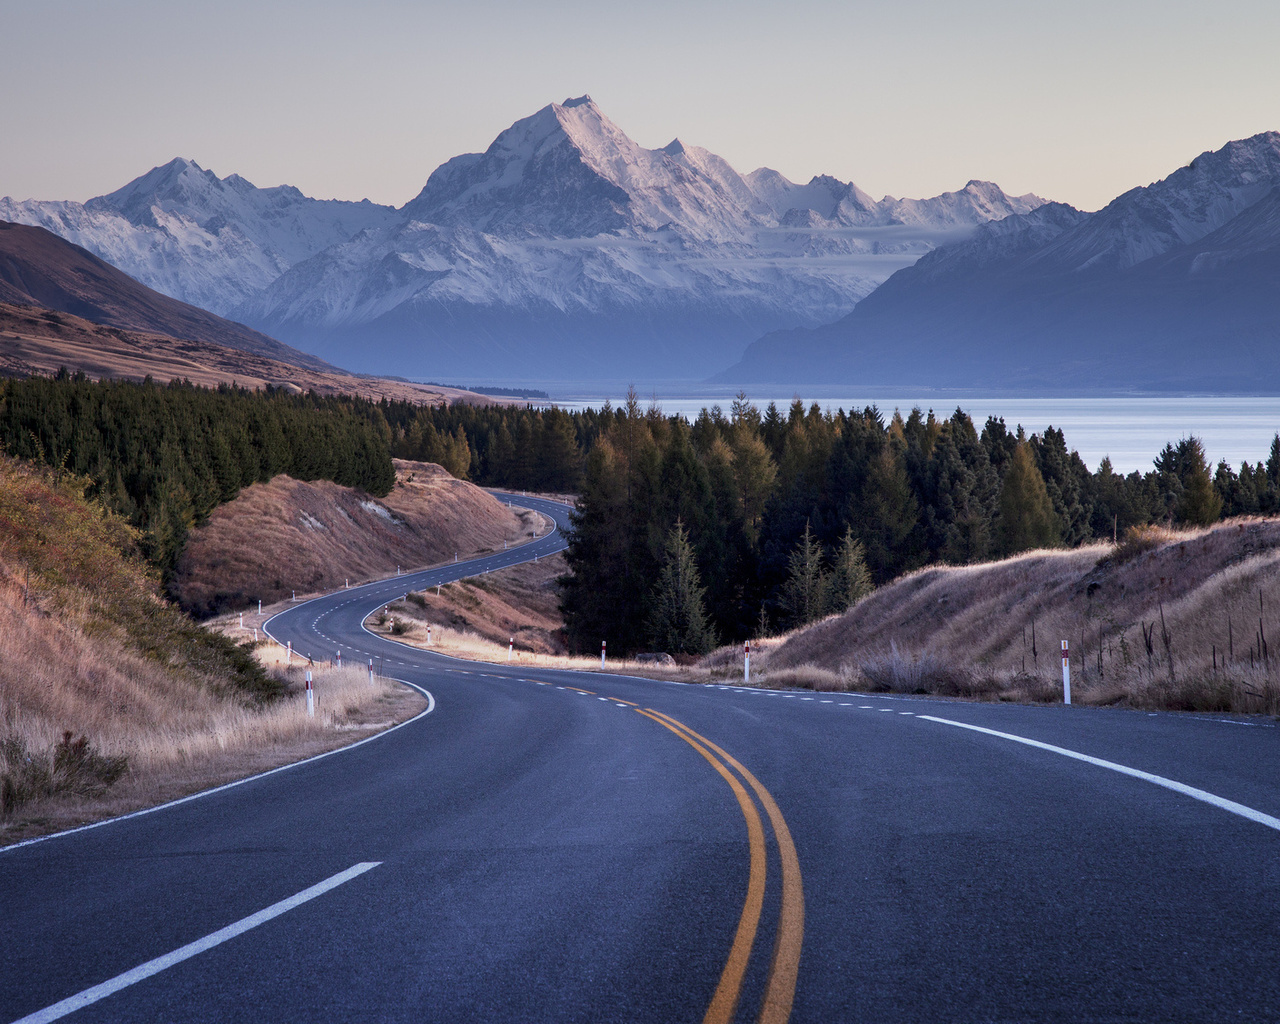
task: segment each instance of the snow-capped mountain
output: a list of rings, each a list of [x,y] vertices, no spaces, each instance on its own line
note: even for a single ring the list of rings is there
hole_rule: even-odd
[[[116,191],[81,204],[75,202],[0,199],[0,219],[39,226],[81,246],[157,291],[222,314],[276,279],[292,265],[362,230],[388,224],[397,217],[391,208],[370,203],[310,199],[291,186],[260,189],[236,174],[222,179],[189,160],[177,159],[154,169]]]
[[[545,107],[502,132],[484,153],[460,155],[439,167],[393,226],[370,230],[298,264],[232,312],[235,317],[350,365],[381,372],[503,376],[693,378],[720,368],[764,329],[823,323],[843,314],[888,276],[945,240],[967,235],[980,223],[1034,209],[1044,201],[1034,196],[1010,197],[990,183],[970,182],[963,190],[926,200],[872,199],[855,186],[822,176],[800,186],[765,168],[744,177],[716,155],[677,140],[657,150],[635,144],[586,96]]]
[[[1203,154],[1161,181],[1128,191],[1092,215],[1055,203],[979,227],[969,239],[941,247],[896,274],[844,319],[820,329],[782,332],[761,339],[720,379],[737,383],[838,381],[988,388],[1274,391],[1280,384],[1280,135],[1270,131]]]

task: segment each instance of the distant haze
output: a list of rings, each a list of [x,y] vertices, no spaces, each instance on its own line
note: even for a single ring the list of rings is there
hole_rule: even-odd
[[[481,150],[507,125],[546,103],[589,92],[628,135],[646,147],[663,146],[672,137],[712,150],[743,171],[767,165],[800,182],[821,172],[852,181],[874,196],[925,197],[983,178],[1016,195],[1029,192],[1091,210],[1229,140],[1280,127],[1280,66],[1272,50],[1280,32],[1280,7],[1271,0],[1084,2],[1054,5],[997,2],[801,0],[791,3],[533,4],[480,0],[465,5],[378,0],[363,4],[254,2],[106,4],[89,0],[45,0],[5,6],[6,56],[0,68],[8,144],[0,148],[0,197],[84,200],[119,187],[147,168],[184,155],[224,175],[235,172],[262,186],[291,183],[310,196],[404,204],[418,192],[432,169],[457,153]]]

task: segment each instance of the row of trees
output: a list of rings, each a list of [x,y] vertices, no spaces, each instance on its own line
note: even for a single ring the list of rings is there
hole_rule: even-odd
[[[377,404],[357,398],[289,394],[281,390],[252,391],[229,386],[207,389],[176,381],[164,387],[151,382],[93,381],[63,372],[52,378],[36,377],[0,382],[0,444],[9,454],[71,471],[93,480],[91,495],[140,529],[147,558],[167,576],[175,565],[189,531],[221,503],[233,499],[242,487],[284,473],[303,480],[325,479],[383,496],[395,483],[389,447],[391,431]]]
[[[1166,445],[1148,473],[1117,474],[1107,459],[1092,473],[1055,428],[1031,437],[993,417],[979,430],[961,409],[944,420],[919,410],[885,419],[876,408],[830,413],[796,401],[785,414],[772,404],[762,413],[740,395],[729,411],[705,410],[694,423],[641,406],[633,393],[623,408],[602,410],[581,432],[592,432],[568,556],[573,575],[566,577],[564,607],[571,641],[589,650],[604,636],[626,651],[652,646],[687,652],[805,622],[847,606],[870,586],[930,562],[970,563],[1041,546],[1075,545],[1156,521],[1206,525],[1224,514],[1280,511],[1280,437],[1266,462],[1211,473],[1198,438]],[[673,633],[671,608],[688,609],[684,641]]]

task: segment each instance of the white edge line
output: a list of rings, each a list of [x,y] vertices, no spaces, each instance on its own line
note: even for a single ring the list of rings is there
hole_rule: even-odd
[[[131,969],[110,979],[17,1020],[12,1024],[46,1024],[59,1019],[240,935],[313,899],[378,866],[382,862],[361,862],[304,890],[206,936]]]
[[[385,736],[417,721],[435,710],[435,700],[430,692],[414,683],[392,677],[381,677],[410,687],[426,696],[429,705],[412,718],[350,744],[215,787],[126,814],[93,822],[70,829],[25,840],[0,848],[0,855],[21,848],[154,813],[241,786],[281,772],[297,768],[331,756],[344,753]]]
[[[1019,743],[1074,759],[1139,779],[1219,808],[1280,832],[1280,819],[1236,802],[1161,776],[1036,740],[961,722],[928,715],[918,715],[922,719],[977,732]]]

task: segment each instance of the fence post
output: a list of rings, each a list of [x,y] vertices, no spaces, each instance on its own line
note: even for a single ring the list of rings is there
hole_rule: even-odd
[[[1067,640],[1061,640],[1062,669],[1064,700],[1065,705],[1071,705],[1070,673],[1069,644]]]

